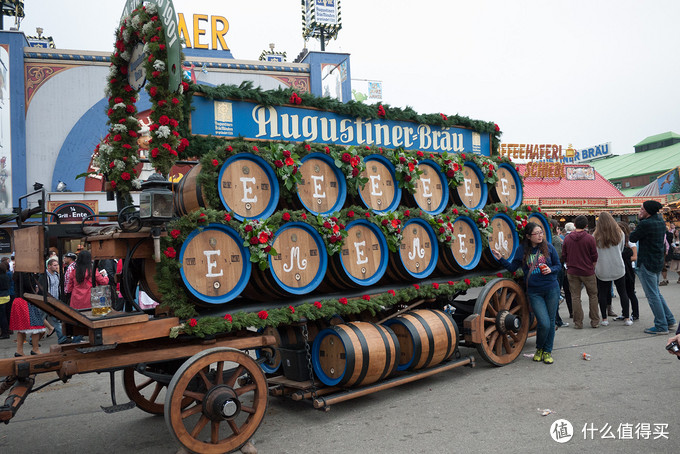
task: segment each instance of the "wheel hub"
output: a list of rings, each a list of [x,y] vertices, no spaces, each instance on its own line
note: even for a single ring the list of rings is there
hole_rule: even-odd
[[[513,314],[506,310],[503,310],[498,313],[496,320],[496,325],[499,331],[503,333],[510,331],[517,333],[521,327],[521,319]]]
[[[203,412],[207,417],[213,421],[220,421],[233,419],[239,414],[241,407],[241,403],[233,389],[226,385],[219,385],[210,389],[206,394],[203,404]]]

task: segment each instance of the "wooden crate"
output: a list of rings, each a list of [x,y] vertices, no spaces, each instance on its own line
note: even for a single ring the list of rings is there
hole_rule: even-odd
[[[153,240],[148,232],[144,233],[118,233],[111,235],[100,235],[87,237],[87,240],[90,244],[90,248],[93,260],[108,259],[118,259],[126,257],[128,250],[135,246],[141,239],[143,242],[136,250],[133,258],[153,258]]]
[[[15,263],[14,272],[45,273],[45,240],[44,229],[41,225],[28,227],[14,230],[15,258]]]

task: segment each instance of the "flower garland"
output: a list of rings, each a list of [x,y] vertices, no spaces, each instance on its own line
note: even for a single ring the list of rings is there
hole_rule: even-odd
[[[337,168],[339,168],[345,176],[348,186],[352,188],[354,193],[358,193],[359,190],[364,187],[368,181],[367,177],[363,176],[366,166],[363,157],[355,146],[350,146],[346,148],[330,147],[326,146],[324,151],[332,157]]]
[[[238,230],[244,240],[242,245],[249,248],[250,254],[250,262],[257,263],[260,270],[266,270],[269,266],[268,259],[270,255],[274,256],[278,254],[272,245],[273,239],[273,234],[266,220],[251,219],[253,220],[246,220],[240,224]]]
[[[463,164],[463,160],[460,153],[454,153],[450,154],[446,152],[433,157],[434,161],[439,164],[441,172],[444,173],[447,178],[449,187],[454,188],[458,187],[463,183],[464,177],[462,170]]]
[[[421,151],[408,151],[400,148],[395,150],[391,150],[386,154],[395,167],[395,174],[399,187],[406,190],[411,194],[415,194],[416,190],[416,184],[423,172],[418,166],[418,159],[422,159],[425,154]]]
[[[166,67],[167,51],[162,23],[154,3],[134,10],[130,16],[126,17],[116,31],[116,50],[112,55],[106,93],[109,97],[107,110],[109,133],[95,148],[95,163],[111,185],[112,189],[124,194],[142,187],[134,169],[139,162],[137,141],[140,128],[136,117],[137,111],[135,104],[139,95],[127,81],[128,69],[133,50],[138,43],[144,43],[145,67],[148,82],[146,87],[152,103],[150,134],[150,160],[155,169],[166,176],[179,155],[189,147],[187,138],[181,138],[178,129],[183,120],[184,92],[189,86],[183,81],[176,94],[168,88],[169,73]]]

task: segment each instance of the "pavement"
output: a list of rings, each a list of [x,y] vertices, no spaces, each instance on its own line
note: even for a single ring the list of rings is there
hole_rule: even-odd
[[[638,284],[641,318],[632,327],[615,320],[607,327],[575,329],[571,326],[557,330],[552,365],[532,362],[536,340],[529,338],[522,354],[514,363],[503,367],[490,366],[472,349],[461,348],[461,354],[475,356],[476,368],[463,367],[405,385],[335,405],[327,412],[313,409],[309,403],[270,397],[266,416],[252,440],[259,453],[365,453],[466,452],[545,453],[549,450],[559,452],[680,453],[680,426],[678,420],[680,361],[666,352],[664,347],[669,336],[644,334],[643,330],[653,325],[653,318],[642,289]],[[99,405],[111,405],[108,374],[75,375],[67,384],[59,381],[31,394],[12,421],[0,429],[0,452],[105,453],[181,453],[168,431],[163,417],[149,415],[137,409],[106,415]],[[680,285],[672,281],[661,290],[675,316],[680,319]],[[11,357],[16,344],[11,340],[0,340],[0,357]],[[36,387],[56,377],[52,374],[38,375]],[[116,389],[118,403],[128,401],[119,382]],[[56,342],[54,336],[41,342],[43,350]],[[564,320],[571,322],[563,304],[559,309]],[[614,311],[620,313],[619,299],[614,298]],[[591,356],[589,361],[583,360],[583,352]]]

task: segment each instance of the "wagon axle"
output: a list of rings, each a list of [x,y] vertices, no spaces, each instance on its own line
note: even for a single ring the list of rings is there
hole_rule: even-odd
[[[233,389],[226,385],[218,385],[209,390],[206,395],[203,405],[203,412],[211,421],[222,421],[234,418],[241,411],[241,403],[237,395]]]
[[[521,319],[513,314],[506,310],[501,310],[498,314],[496,318],[496,325],[500,333],[505,333],[511,331],[515,333],[519,332],[521,325]]]

